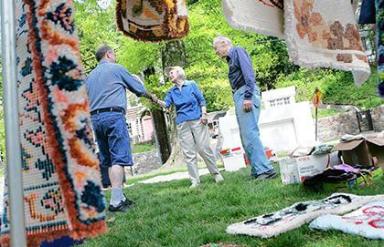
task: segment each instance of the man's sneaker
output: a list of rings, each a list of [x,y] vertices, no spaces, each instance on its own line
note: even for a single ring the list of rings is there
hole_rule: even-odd
[[[216,183],[220,183],[224,181],[224,179],[222,175],[220,174],[216,174],[215,176],[214,174],[214,179]]]
[[[109,210],[111,212],[126,212],[126,211],[129,207],[126,203],[125,201],[121,201],[117,206],[109,205],[108,211]]]
[[[257,180],[261,180],[272,179],[276,177],[277,175],[277,173],[273,170],[270,171],[259,175],[258,175],[254,177]]]

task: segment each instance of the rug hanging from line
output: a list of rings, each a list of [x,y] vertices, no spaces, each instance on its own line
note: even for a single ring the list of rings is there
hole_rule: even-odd
[[[354,15],[354,12],[350,1],[318,0],[287,0],[283,1],[275,0],[247,0],[243,1],[229,0],[223,0],[224,12],[228,21],[233,27],[285,39],[287,43],[289,55],[290,59],[297,65],[309,68],[316,68],[320,67],[337,69],[352,72],[356,84],[360,85],[368,79],[370,75],[370,68],[368,63],[368,59],[364,51]]]
[[[322,215],[331,214],[343,214],[361,207],[370,202],[384,200],[384,195],[370,196],[357,196],[352,194],[336,193],[322,200],[301,202],[276,212],[269,214],[263,215],[238,223],[228,226],[226,231],[230,234],[237,234],[254,236],[264,238],[269,238],[294,229],[298,228],[304,224]]]
[[[116,12],[118,28],[126,35],[134,39],[143,41],[156,42],[167,40],[171,40],[183,38],[188,34],[189,30],[188,14],[187,9],[186,0],[161,0],[157,1],[145,0],[118,0],[117,5]]]
[[[223,0],[223,8],[225,16],[230,25],[238,29],[282,38],[284,37],[284,17],[283,6],[284,4],[283,0],[241,0],[243,1],[235,0]]]
[[[79,43],[73,21],[73,2],[65,0],[16,0],[17,32],[17,69],[19,102],[15,102],[15,108],[18,104],[20,116],[20,128],[21,138],[25,216],[28,246],[39,246],[42,241],[68,236],[79,239],[95,236],[106,231],[105,216],[105,201],[101,188],[100,174],[92,134],[87,95],[83,81],[84,75],[79,52]],[[1,216],[1,246],[8,246],[10,229],[7,185],[4,194],[4,206]]]
[[[338,230],[347,233],[360,236],[371,239],[379,239],[384,240],[384,201],[380,201],[378,202],[372,202],[353,212],[343,216],[331,215],[327,215],[321,216],[313,221],[310,225],[310,228],[314,229],[325,230]]]

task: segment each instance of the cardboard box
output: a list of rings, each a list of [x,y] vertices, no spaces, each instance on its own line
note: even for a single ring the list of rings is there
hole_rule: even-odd
[[[310,155],[294,158],[290,158],[284,159],[279,162],[282,183],[285,184],[301,183],[307,178],[322,173],[327,167],[331,167],[339,164],[338,158],[337,156],[337,152],[334,152],[330,154],[318,155]]]
[[[330,160],[330,155],[328,154],[324,154],[326,155],[313,155],[301,157],[296,158],[297,165],[299,177],[300,182],[303,182],[306,178],[314,176],[321,173],[326,169],[329,164]]]
[[[374,156],[377,160],[377,166],[384,168],[384,138],[374,137],[366,138],[367,146],[368,144],[368,149],[372,158],[374,158]]]
[[[343,159],[346,164],[354,165],[359,164],[357,165],[370,166],[377,165],[384,168],[384,139],[377,137],[367,137],[366,139],[356,140],[348,142],[340,143],[335,146],[335,150],[342,152]],[[374,163],[375,157],[378,164]]]

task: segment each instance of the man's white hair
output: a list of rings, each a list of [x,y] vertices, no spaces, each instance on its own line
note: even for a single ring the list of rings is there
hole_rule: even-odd
[[[179,77],[184,80],[186,79],[186,75],[184,69],[182,67],[178,66],[174,66],[170,68],[169,71],[168,76],[171,71],[176,71]]]
[[[214,46],[219,43],[224,43],[231,46],[232,45],[232,41],[228,38],[224,36],[217,36],[213,41],[213,46]]]

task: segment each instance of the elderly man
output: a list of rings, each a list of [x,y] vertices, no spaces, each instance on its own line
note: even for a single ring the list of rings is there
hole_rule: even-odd
[[[123,66],[116,64],[116,57],[112,48],[106,45],[98,49],[95,55],[99,64],[89,75],[86,81],[87,90],[90,102],[92,124],[99,149],[99,157],[101,166],[109,167],[109,173],[112,189],[109,211],[113,212],[125,210],[134,204],[123,193],[124,167],[133,165],[130,143],[130,138],[126,124],[125,113],[127,105],[126,91],[127,89],[139,96],[149,97],[141,81],[136,77],[130,74]]]
[[[229,69],[229,80],[232,88],[236,114],[239,126],[242,143],[246,153],[251,163],[252,168],[251,173],[252,177],[261,180],[268,179],[276,177],[276,173],[265,155],[264,148],[261,142],[260,137],[258,123],[260,111],[260,91],[256,84],[255,75],[252,64],[252,62],[247,52],[242,47],[233,47],[231,40],[223,36],[219,36],[213,40],[213,46],[218,56],[225,59],[228,63]]]

